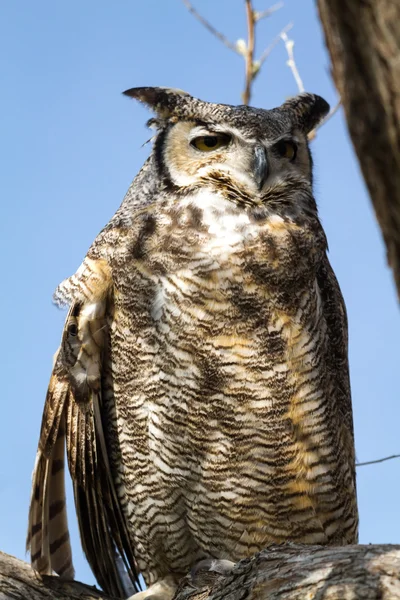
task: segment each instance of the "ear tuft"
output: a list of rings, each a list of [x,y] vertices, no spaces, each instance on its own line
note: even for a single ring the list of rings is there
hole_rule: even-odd
[[[328,103],[321,97],[317,95],[309,93],[302,93],[286,101],[280,108],[289,114],[290,117],[294,124],[302,129],[307,134],[328,114],[330,107]]]
[[[159,87],[138,87],[136,88],[132,88],[123,92],[124,95],[136,99],[145,104],[163,118],[167,118],[181,105],[185,103],[185,98],[192,98],[188,93],[179,89]]]

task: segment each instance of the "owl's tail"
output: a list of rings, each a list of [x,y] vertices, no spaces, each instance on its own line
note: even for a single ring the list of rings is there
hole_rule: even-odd
[[[31,553],[31,561],[33,568],[42,574],[50,574],[54,571],[64,578],[73,579],[74,573],[67,518],[64,472],[65,466],[65,420],[64,409],[69,389],[68,384],[53,376],[50,383],[42,425],[42,431],[32,479],[32,488],[26,549]]]

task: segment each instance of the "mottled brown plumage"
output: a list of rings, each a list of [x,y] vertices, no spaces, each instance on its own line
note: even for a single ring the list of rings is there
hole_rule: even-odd
[[[58,287],[55,300],[71,306],[49,388],[33,481],[28,540],[33,566],[41,572],[73,573],[65,511],[62,449],[65,437],[83,546],[98,581],[110,594],[124,595],[115,560],[117,551],[124,559],[133,579],[141,571],[148,585],[166,586],[160,595],[171,596],[175,583],[199,560],[209,557],[236,561],[274,543],[289,541],[316,544],[346,544],[358,541],[353,430],[348,370],[346,313],[340,290],[326,255],[327,245],[312,192],[312,166],[306,135],[329,109],[320,97],[305,93],[270,111],[205,103],[182,92],[160,88],[137,88],[126,93],[150,105],[157,113],[151,124],[157,128],[153,152],[134,181],[118,211],[96,239],[77,273]]]

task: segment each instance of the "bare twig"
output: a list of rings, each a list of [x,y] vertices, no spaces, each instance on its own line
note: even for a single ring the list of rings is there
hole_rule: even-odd
[[[289,39],[285,31],[280,36],[284,42],[288,56],[287,65],[291,70],[299,91],[300,93],[304,92],[304,86],[296,65],[293,52],[294,40]]]
[[[254,73],[253,65],[254,61],[254,44],[255,24],[254,11],[252,5],[252,0],[245,0],[248,32],[248,41],[246,46],[245,59],[246,66],[245,71],[245,88],[242,96],[242,100],[245,105],[248,105],[251,97],[251,90]]]
[[[285,26],[281,32],[264,51],[259,60],[254,60],[255,38],[255,26],[260,20],[269,16],[278,10],[283,6],[283,2],[278,2],[266,10],[257,12],[253,9],[252,0],[244,0],[246,9],[248,36],[247,42],[244,40],[239,40],[234,44],[223,34],[219,31],[194,8],[190,0],[181,0],[191,14],[212,34],[224,44],[228,48],[243,57],[245,62],[245,86],[242,95],[242,100],[245,105],[249,104],[251,98],[253,81],[258,74],[265,61],[278,43],[284,34],[292,28],[292,22]]]
[[[356,467],[363,466],[380,463],[390,460],[398,458],[400,458],[400,454],[396,454],[396,455],[389,456],[379,459],[365,462],[359,463],[356,464]]]
[[[279,2],[264,11],[254,11],[254,18],[255,22],[257,22],[272,15],[275,12],[284,6],[284,2]]]
[[[274,39],[269,46],[265,49],[261,55],[259,60],[258,61],[258,67],[259,65],[258,72],[267,58],[268,58],[272,51],[278,44],[281,40],[282,39],[282,35],[286,33],[293,27],[293,23],[288,23],[282,30]]]
[[[198,13],[189,0],[182,0],[182,1],[190,13],[211,33],[216,37],[228,48],[234,52],[240,55],[242,53],[238,51],[237,45],[233,43],[223,34],[212,26],[210,22],[205,19],[202,15]]]

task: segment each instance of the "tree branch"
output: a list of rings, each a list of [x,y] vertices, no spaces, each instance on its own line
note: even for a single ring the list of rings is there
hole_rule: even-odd
[[[75,581],[67,581],[63,580],[57,576],[40,576],[36,574],[28,564],[4,553],[0,552],[0,600],[109,600],[113,600],[94,587],[91,587]]]
[[[274,39],[270,45],[265,49],[261,55],[259,61],[258,59],[259,67],[258,72],[263,65],[266,59],[268,58],[272,51],[278,44],[281,40],[283,34],[288,32],[293,26],[293,23],[288,23],[282,30]]]
[[[331,57],[333,78],[342,100],[349,131],[385,241],[388,261],[394,276],[400,299],[400,96],[399,92],[400,70],[400,2],[390,0],[318,0],[318,7],[328,49]]]
[[[182,1],[188,10],[207,30],[224,44],[228,48],[234,52],[240,55],[241,53],[238,49],[236,45],[229,40],[226,36],[219,31],[196,10],[193,6],[189,0],[182,0]]]
[[[305,598],[339,600],[358,598],[388,600],[400,600],[400,545],[367,545],[334,547],[308,546],[287,544],[272,546],[236,564],[232,570],[219,573],[214,570],[200,570],[185,577],[181,582],[174,600],[304,600]],[[95,588],[76,582],[65,581],[56,576],[38,577],[28,564],[0,552],[0,600],[114,600]]]
[[[252,0],[245,0],[247,23],[248,37],[247,41],[240,39],[234,44],[223,34],[218,30],[194,8],[189,0],[181,0],[191,14],[213,35],[218,39],[228,48],[243,57],[245,61],[245,86],[242,95],[242,100],[245,105],[249,104],[252,93],[252,85],[255,78],[259,73],[261,68],[266,60],[281,38],[281,36],[291,28],[293,24],[289,23],[264,51],[259,60],[254,60],[254,56],[256,32],[256,24],[261,20],[271,15],[283,6],[283,2],[279,2],[264,11],[254,11],[252,4]]]
[[[284,43],[288,55],[288,59],[286,63],[291,70],[299,91],[301,93],[305,91],[304,86],[297,67],[294,57],[293,49],[294,45],[294,41],[288,37],[286,32],[281,32],[280,36]]]
[[[257,22],[265,18],[269,17],[275,12],[284,6],[284,2],[279,2],[264,11],[254,11],[254,18],[256,22]]]
[[[255,32],[255,16],[251,0],[245,0],[248,32],[248,41],[246,46],[245,61],[245,88],[242,96],[242,100],[245,105],[249,104],[251,97],[251,90],[254,74],[253,70],[254,56]]]
[[[395,454],[397,455],[393,455],[370,461],[358,463],[356,463],[356,467],[365,466],[380,463],[390,460],[398,458],[400,458],[400,454]]]

